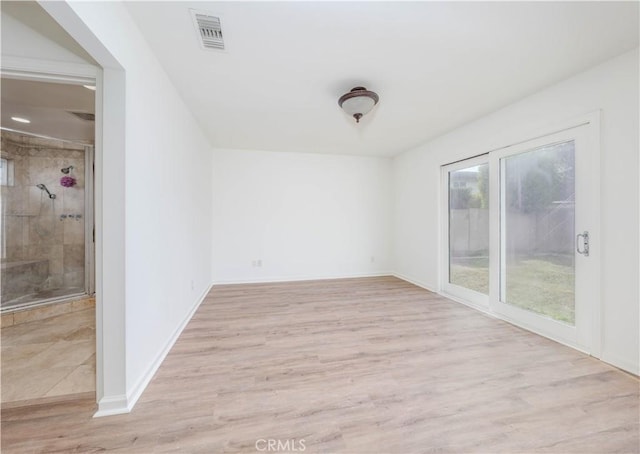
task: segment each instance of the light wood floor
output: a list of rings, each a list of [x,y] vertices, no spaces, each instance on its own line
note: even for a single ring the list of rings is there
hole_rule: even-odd
[[[580,453],[639,452],[638,379],[573,350],[491,318],[393,277],[215,287],[193,318],[131,414],[93,419],[94,403],[85,400],[2,411],[2,452],[91,452],[104,450],[139,453],[162,452],[255,453],[258,439],[303,440],[307,452],[340,453],[488,453],[573,452]]]

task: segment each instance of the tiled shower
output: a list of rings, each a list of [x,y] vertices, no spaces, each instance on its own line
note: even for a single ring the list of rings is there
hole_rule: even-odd
[[[86,268],[90,258],[86,252],[86,238],[87,234],[85,206],[85,169],[88,150],[85,145],[53,139],[43,138],[2,130],[0,151],[2,194],[1,205],[1,287],[0,304],[2,311],[6,311],[87,293],[89,289]]]

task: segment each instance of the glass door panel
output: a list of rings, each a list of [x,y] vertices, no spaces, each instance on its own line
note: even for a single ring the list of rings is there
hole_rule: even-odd
[[[597,257],[597,248],[592,248],[592,255],[584,254],[585,241],[584,234],[592,233],[592,240],[597,237],[598,194],[594,174],[597,170],[594,143],[589,125],[582,125],[490,153],[492,214],[491,219],[491,270],[499,279],[492,280],[490,286],[491,301],[490,310],[504,318],[526,328],[584,351],[593,351],[598,348],[592,324],[597,322],[598,286]]]
[[[447,198],[445,215],[447,222],[444,241],[448,248],[444,267],[446,271],[443,281],[443,288],[446,292],[478,305],[488,306],[489,284],[489,241],[490,237],[489,188],[489,165],[485,156],[453,164],[443,168]]]
[[[503,232],[501,239],[502,262],[501,301],[569,325],[575,325],[575,266],[574,243],[575,221],[575,140],[547,145],[519,154],[501,159],[501,188],[502,192],[501,215]]]

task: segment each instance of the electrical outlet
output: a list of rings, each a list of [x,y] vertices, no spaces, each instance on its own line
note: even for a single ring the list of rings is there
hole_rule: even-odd
[[[191,280],[190,284],[192,292],[195,288],[195,284],[194,280]]]
[[[375,257],[373,256],[370,257],[370,262],[373,263],[375,262]]]

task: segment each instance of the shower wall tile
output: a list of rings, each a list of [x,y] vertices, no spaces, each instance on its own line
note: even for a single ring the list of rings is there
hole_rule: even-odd
[[[62,288],[64,285],[64,275],[50,275],[46,286],[45,287],[46,290]]]
[[[29,245],[51,246],[63,244],[63,226],[56,215],[47,215],[45,216],[38,216],[29,219]]]
[[[19,297],[27,293],[40,290],[46,286],[49,273],[48,268],[48,261],[44,260],[39,261],[33,260],[17,263],[4,263],[1,272],[2,286],[0,295],[4,299],[11,300]]]
[[[23,260],[27,256],[27,252],[28,246],[19,246],[7,244],[6,249],[6,255],[7,261],[19,261]]]
[[[60,174],[60,166],[63,160],[37,157],[32,157],[29,159],[30,179],[30,184],[35,186],[36,184],[43,183],[49,187],[51,191],[55,193],[55,186]],[[42,150],[42,152],[46,152],[46,150]]]
[[[25,235],[24,228],[24,218],[16,216],[6,216],[4,226],[5,230],[4,233],[8,238],[12,239],[12,245],[17,246],[23,246],[26,244],[26,240],[28,240],[28,235]]]
[[[2,234],[6,239],[6,261],[44,261],[48,267],[48,276],[44,283],[33,284],[32,292],[36,288],[55,289],[63,286],[84,287],[84,184],[85,154],[84,145],[75,145],[54,140],[37,138],[3,131],[0,135],[0,155],[4,158],[13,160],[14,170],[14,186],[2,186],[3,218],[4,230]],[[62,187],[59,180],[65,175],[59,170],[69,166],[74,167],[68,175],[76,179],[77,184],[71,188]],[[45,192],[37,188],[37,184],[45,184],[51,193],[57,196],[51,200]],[[60,218],[64,214],[82,215],[81,220]],[[15,278],[17,283],[29,283],[27,279]],[[12,283],[3,282],[3,287]]]
[[[83,288],[85,282],[84,271],[76,271],[74,272],[65,272],[63,278],[63,286],[70,288]]]
[[[25,188],[27,199],[26,205],[22,207],[22,212],[29,215],[38,216],[44,211],[46,213],[51,212],[55,202],[48,198],[45,193],[34,185],[30,185]]]
[[[63,192],[63,205],[64,213],[84,213],[84,192],[83,188],[77,185],[70,188],[64,188],[62,192]]]
[[[28,210],[24,209],[27,203],[29,190],[25,187],[21,186],[2,187],[4,208],[6,214],[27,214]]]
[[[49,270],[51,275],[57,275],[59,276],[64,274],[63,256],[62,252],[56,253],[55,252],[48,256],[49,264]]]
[[[85,227],[84,218],[80,219],[67,219],[60,222],[64,222],[64,245],[84,245]]]
[[[14,185],[20,187],[28,186],[29,182],[29,176],[30,174],[28,164],[28,158],[26,157],[16,155],[12,157],[14,161]]]
[[[64,268],[66,272],[78,271],[82,271],[84,268],[84,261],[85,257],[84,250],[84,245],[64,245]]]

